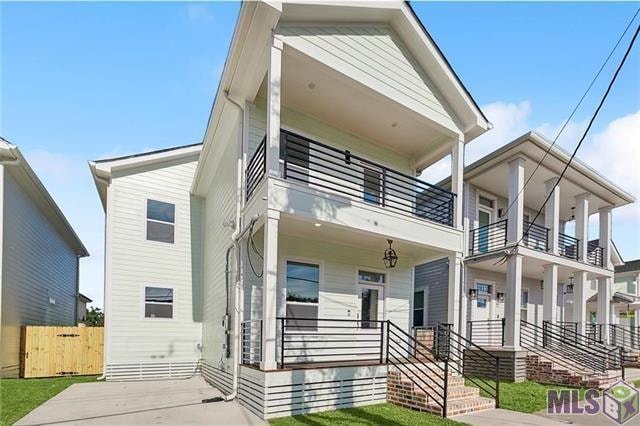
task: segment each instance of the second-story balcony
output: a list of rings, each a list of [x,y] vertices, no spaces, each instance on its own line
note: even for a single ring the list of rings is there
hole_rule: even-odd
[[[280,145],[280,175],[284,180],[304,185],[319,191],[325,192],[386,209],[393,212],[411,216],[448,226],[453,226],[453,215],[455,194],[439,187],[429,184],[414,177],[352,153],[348,150],[340,149],[285,130],[281,130]],[[263,139],[246,167],[246,198],[250,199],[266,173],[265,160],[265,142]]]

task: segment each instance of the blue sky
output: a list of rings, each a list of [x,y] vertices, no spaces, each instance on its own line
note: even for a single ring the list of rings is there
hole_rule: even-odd
[[[0,134],[21,149],[70,220],[93,256],[82,261],[81,290],[102,306],[103,213],[86,164],[88,160],[201,141],[239,8],[239,3],[1,3],[1,53]],[[415,10],[496,128],[468,147],[469,162],[529,130],[538,129],[553,137],[635,11],[636,3],[430,3],[414,3]],[[640,197],[640,142],[640,49],[636,48],[579,157],[634,194]],[[625,259],[640,258],[640,209],[635,206],[614,213],[614,238]],[[622,52],[622,46],[560,141],[565,148],[572,149]]]

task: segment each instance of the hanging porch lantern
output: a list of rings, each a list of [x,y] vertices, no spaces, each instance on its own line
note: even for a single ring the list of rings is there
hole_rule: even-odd
[[[468,290],[469,298],[472,300],[477,300],[478,296],[477,289],[473,288],[471,288]]]
[[[505,293],[503,292],[498,292],[497,295],[497,301],[501,303],[503,303],[505,300]]]
[[[386,268],[394,268],[396,265],[398,258],[398,257],[395,251],[392,247],[392,245],[393,241],[391,239],[387,239],[389,246],[385,251],[383,260]]]

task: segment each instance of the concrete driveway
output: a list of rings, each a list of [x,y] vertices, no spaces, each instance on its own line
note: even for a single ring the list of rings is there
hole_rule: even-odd
[[[266,423],[235,402],[227,402],[201,403],[202,399],[222,396],[221,392],[207,384],[200,376],[184,380],[147,381],[141,382],[102,382],[74,384],[21,419],[17,425],[90,424],[188,424],[233,425],[261,425]]]

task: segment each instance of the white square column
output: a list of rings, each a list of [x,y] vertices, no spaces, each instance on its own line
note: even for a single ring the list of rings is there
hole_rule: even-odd
[[[447,318],[447,322],[452,325],[453,330],[459,333],[464,326],[460,324],[460,294],[462,275],[462,253],[456,253],[449,256],[449,274]]]
[[[558,178],[553,178],[545,182],[546,186],[546,193],[549,198],[549,200],[545,206],[545,226],[548,230],[548,251],[554,254],[559,254],[558,244],[559,234],[559,220],[560,198],[560,187],[556,185]]]
[[[277,368],[276,352],[277,314],[277,292],[278,270],[278,239],[279,211],[268,210],[265,218],[264,231],[263,263],[262,316],[262,360],[260,366],[262,370],[271,370]]]
[[[507,259],[506,288],[504,312],[505,316],[504,346],[515,349],[520,349],[520,330],[521,308],[522,267],[522,255],[514,254]]]
[[[609,269],[613,269],[613,265],[611,259],[612,224],[612,208],[608,206],[599,209],[599,246],[603,248],[603,267]]]
[[[460,138],[454,141],[451,153],[451,174],[452,178],[451,183],[451,191],[456,195],[454,199],[453,226],[457,229],[463,230],[463,184],[464,162],[464,141],[462,135]]]
[[[574,282],[573,305],[572,309],[573,313],[572,321],[577,323],[578,331],[579,334],[585,334],[586,312],[586,287],[591,284],[587,279],[587,273],[584,271],[578,271],[574,273],[575,280]]]
[[[543,285],[543,319],[555,325],[557,321],[557,309],[558,287],[558,265],[554,264],[549,264],[544,266],[543,278],[544,276]]]
[[[575,197],[575,237],[579,240],[578,247],[578,261],[587,262],[588,242],[589,238],[588,233],[589,205],[589,193],[585,193]]]
[[[507,243],[513,243],[519,242],[523,235],[524,197],[522,192],[524,184],[524,165],[526,160],[522,158],[517,158],[509,162],[508,189],[508,205],[512,207],[508,210],[507,237]]]
[[[282,57],[283,41],[274,36],[272,40],[272,45],[269,52],[269,60],[267,76],[267,103],[266,156],[266,164],[267,176],[280,177],[280,134],[281,122],[280,118],[281,110],[281,75]]]
[[[611,316],[612,281],[610,278],[602,277],[597,279],[597,310],[596,315],[597,323],[601,325],[602,329],[602,337],[603,342],[608,343],[609,341],[609,327]]]

